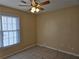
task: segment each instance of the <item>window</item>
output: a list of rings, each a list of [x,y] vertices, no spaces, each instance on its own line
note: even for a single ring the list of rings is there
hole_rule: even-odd
[[[19,18],[14,16],[12,16],[0,15],[0,47],[4,47],[16,44],[20,42],[20,36],[18,35],[20,35],[19,22]]]

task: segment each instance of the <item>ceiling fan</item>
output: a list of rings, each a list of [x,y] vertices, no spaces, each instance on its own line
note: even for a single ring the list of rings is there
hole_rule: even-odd
[[[46,5],[50,3],[50,1],[48,0],[44,1],[46,2],[39,3],[38,0],[30,0],[31,4],[27,4],[27,2],[23,0],[21,0],[21,4],[22,3],[25,5],[20,5],[18,6],[23,6],[28,7],[26,6],[31,6],[30,11],[33,13],[41,11],[39,10],[44,10],[43,5]]]

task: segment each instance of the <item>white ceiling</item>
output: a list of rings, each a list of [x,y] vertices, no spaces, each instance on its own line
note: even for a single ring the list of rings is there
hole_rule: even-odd
[[[62,8],[69,7],[76,5],[79,5],[79,0],[50,0],[50,4],[43,6],[45,9],[44,11],[48,11],[55,10]],[[20,1],[22,0],[0,0],[0,5],[8,6],[9,7],[14,8],[25,11],[26,10],[27,11],[29,9],[31,8],[29,6],[25,7],[17,6],[22,3]],[[27,4],[30,4],[30,0],[23,0],[27,2]],[[37,0],[41,2],[46,1],[44,0]]]

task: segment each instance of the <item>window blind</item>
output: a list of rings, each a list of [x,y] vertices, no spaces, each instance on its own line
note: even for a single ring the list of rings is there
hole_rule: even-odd
[[[20,42],[20,32],[19,21],[19,17],[10,16],[4,15],[0,15],[0,47],[4,47],[16,44]]]

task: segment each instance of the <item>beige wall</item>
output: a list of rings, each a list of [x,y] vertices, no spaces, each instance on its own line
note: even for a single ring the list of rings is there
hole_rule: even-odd
[[[66,8],[59,10],[49,12],[43,13],[39,15],[38,14],[37,21],[37,34],[38,44],[41,45],[47,46],[53,48],[69,52],[79,54],[79,6],[73,6],[75,7],[67,8]]]
[[[18,11],[18,10],[5,7],[0,6],[0,13],[6,13],[11,14],[17,16],[21,17],[20,18],[21,28],[21,38],[22,42],[16,46],[12,47],[4,48],[0,49],[0,57],[4,56],[11,53],[24,48],[28,46],[36,43],[36,36],[35,38],[36,32],[36,16],[32,14],[21,12],[23,11]]]

